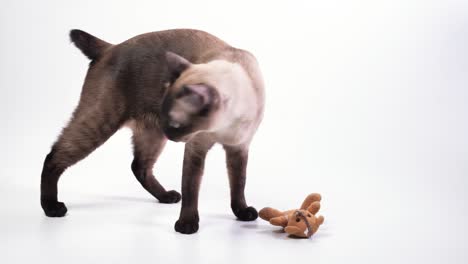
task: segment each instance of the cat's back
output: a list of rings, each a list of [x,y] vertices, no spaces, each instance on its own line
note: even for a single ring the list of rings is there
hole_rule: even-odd
[[[219,38],[202,30],[190,29],[172,29],[141,34],[109,48],[102,60],[96,67],[104,70],[114,79],[119,91],[123,92],[130,106],[139,106],[135,111],[155,111],[159,108],[165,89],[165,84],[170,78],[167,67],[166,52],[170,51],[179,55],[193,63],[203,63],[219,59],[239,64],[244,68],[253,83],[258,103],[260,106],[259,113],[261,117],[264,97],[262,76],[255,57],[247,51],[235,48]]]
[[[194,63],[202,63],[207,56],[211,54],[221,53],[225,49],[229,49],[231,46],[219,38],[202,30],[190,29],[173,29],[167,30],[146,33],[136,36],[116,45],[116,48],[120,50],[121,55],[127,55],[130,57],[137,58],[140,56],[156,56],[162,59],[165,52],[170,51],[179,55]]]

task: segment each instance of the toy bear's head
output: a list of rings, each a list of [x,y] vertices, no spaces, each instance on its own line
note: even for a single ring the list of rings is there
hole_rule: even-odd
[[[316,201],[309,205],[306,210],[301,209],[293,211],[289,217],[287,226],[284,228],[285,232],[291,235],[299,237],[309,237],[317,231],[319,227],[324,221],[323,215],[316,217],[315,214],[319,211],[320,207],[320,202]]]

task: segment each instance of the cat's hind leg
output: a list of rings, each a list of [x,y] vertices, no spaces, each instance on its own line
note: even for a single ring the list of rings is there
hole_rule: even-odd
[[[106,98],[84,94],[68,125],[63,129],[61,134],[44,161],[41,177],[40,197],[41,205],[46,215],[50,217],[60,217],[65,215],[67,211],[65,204],[57,200],[57,183],[62,173],[69,167],[84,158],[101,145],[121,127],[125,120],[121,104],[118,106],[112,103],[109,98]],[[108,100],[102,103],[100,98]]]
[[[144,188],[148,192],[162,203],[178,203],[181,199],[181,194],[173,190],[167,191],[165,189],[153,175],[153,167],[165,145],[167,140],[162,131],[156,125],[145,125],[143,122],[133,121],[131,127],[133,131],[134,159],[131,165],[132,170],[136,178]]]

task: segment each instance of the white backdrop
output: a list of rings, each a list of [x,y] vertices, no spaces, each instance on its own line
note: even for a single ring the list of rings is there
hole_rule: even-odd
[[[200,263],[223,262],[230,263],[302,261],[321,263],[465,263],[468,259],[467,199],[468,171],[468,2],[464,1],[273,1],[3,1],[0,10],[0,116],[2,121],[0,162],[0,263],[96,263],[189,262]],[[308,193],[319,192],[324,196],[321,213],[325,216],[325,224],[311,240],[292,240],[261,220],[251,223],[235,222],[229,207],[229,193],[222,149],[216,146],[209,155],[200,198],[200,231],[191,237],[178,234],[172,229],[181,205],[160,205],[135,181],[130,169],[131,160],[130,131],[123,129],[86,159],[65,172],[59,185],[59,198],[67,204],[70,213],[63,219],[45,218],[39,204],[39,182],[43,159],[77,103],[88,60],[68,41],[68,31],[73,28],[82,29],[112,43],[118,43],[141,33],[172,28],[194,28],[206,30],[235,46],[251,51],[260,62],[267,88],[267,103],[264,121],[252,145],[248,171],[247,200],[258,209],[268,206],[284,209],[297,208]],[[155,174],[166,188],[180,190],[183,144],[169,143],[155,168]]]

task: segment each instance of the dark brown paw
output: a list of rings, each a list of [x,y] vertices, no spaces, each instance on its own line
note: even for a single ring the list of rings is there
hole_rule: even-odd
[[[192,234],[197,232],[199,228],[199,226],[198,221],[191,221],[177,220],[175,224],[175,230],[183,234]]]
[[[181,194],[174,190],[170,190],[172,191],[168,191],[158,197],[157,197],[160,203],[176,203],[180,201],[181,199]]]
[[[41,204],[43,209],[46,216],[51,217],[61,217],[65,216],[67,212],[67,208],[64,203],[55,201],[52,202],[50,201],[46,202],[42,202]]]
[[[248,208],[233,210],[233,211],[236,217],[241,221],[252,221],[258,218],[258,214],[257,210],[253,207],[246,207]]]

